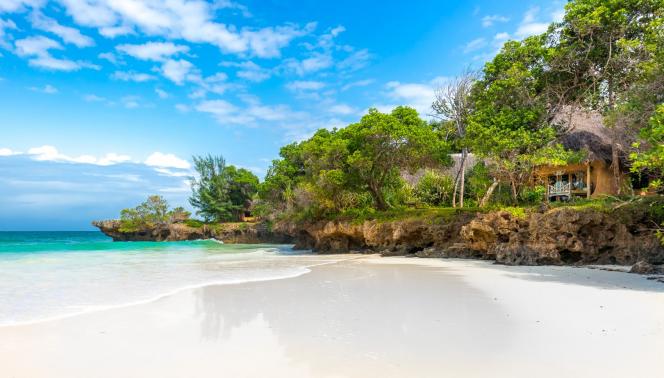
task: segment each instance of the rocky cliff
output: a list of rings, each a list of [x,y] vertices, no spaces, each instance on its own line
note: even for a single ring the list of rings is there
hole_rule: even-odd
[[[311,249],[320,253],[343,253],[351,251],[380,253],[384,255],[412,255],[422,257],[458,257],[486,259],[512,265],[553,265],[612,264],[631,265],[637,262],[646,262],[652,264],[664,264],[664,250],[652,231],[652,223],[643,213],[592,209],[559,208],[546,211],[517,215],[504,211],[477,213],[460,212],[451,217],[431,220],[417,219],[355,222],[351,221],[334,221],[279,225],[283,233],[293,235],[298,249]]]
[[[421,257],[456,257],[485,259],[512,265],[560,265],[613,264],[630,265],[641,262],[645,267],[664,264],[664,249],[652,230],[653,221],[646,208],[612,210],[589,208],[562,207],[548,210],[514,213],[504,211],[482,212],[456,211],[440,217],[410,216],[401,219],[356,221],[344,220],[309,222],[279,222],[272,228],[260,223],[236,223],[191,227],[184,224],[172,224],[134,232],[121,232],[119,221],[93,222],[100,230],[117,241],[170,241],[214,238],[228,243],[294,243],[296,249],[310,249],[319,253],[346,253],[350,252],[377,253],[384,255],[411,255]]]
[[[97,227],[105,234],[111,237],[115,241],[174,241],[208,239],[216,239],[231,244],[239,244],[243,243],[250,244],[270,243],[279,244],[291,243],[293,238],[289,235],[271,230],[265,223],[232,223],[220,224],[212,226],[206,225],[199,227],[192,227],[179,223],[162,225],[152,228],[132,232],[120,231],[120,222],[116,220],[108,220],[106,221],[96,221],[92,224]]]

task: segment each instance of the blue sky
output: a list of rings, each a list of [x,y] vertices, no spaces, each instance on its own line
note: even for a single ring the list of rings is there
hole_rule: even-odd
[[[480,0],[473,2],[430,0],[403,1],[229,0],[206,1],[198,0],[0,0],[0,230],[90,229],[89,220],[116,216],[121,208],[131,206],[152,193],[162,194],[174,205],[186,205],[192,154],[223,154],[227,162],[250,169],[262,178],[281,145],[308,137],[318,128],[341,127],[358,119],[371,106],[386,111],[397,105],[411,105],[426,117],[435,87],[468,68],[478,68],[495,54],[504,40],[521,38],[544,31],[548,23],[561,17],[564,2],[550,1],[501,2]]]

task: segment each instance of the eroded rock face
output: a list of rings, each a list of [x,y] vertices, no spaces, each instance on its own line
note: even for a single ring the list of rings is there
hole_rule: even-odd
[[[621,213],[589,209],[559,208],[517,216],[505,211],[482,213],[460,212],[444,219],[411,219],[391,221],[323,221],[311,223],[296,223],[282,222],[270,230],[263,224],[224,224],[211,227],[192,228],[182,224],[174,224],[132,233],[119,232],[119,221],[94,222],[96,226],[115,240],[188,240],[214,238],[229,243],[295,243],[295,249],[310,249],[319,253],[346,253],[351,252],[380,253],[387,256],[402,255],[429,257],[478,258],[513,265],[563,265],[608,264],[632,265],[640,261],[655,265],[664,264],[664,249],[650,229],[651,222],[643,216],[631,214],[624,218]]]
[[[184,224],[178,223],[163,225],[148,229],[132,232],[126,232],[120,231],[120,222],[115,220],[93,222],[94,226],[98,227],[103,233],[111,237],[115,241],[178,241],[208,239],[216,239],[231,244],[258,244],[263,243],[286,244],[291,243],[293,239],[290,235],[270,230],[265,224],[257,223],[253,224],[247,223],[220,224],[214,226],[190,227]]]
[[[499,263],[515,265],[535,265],[554,264],[558,265],[605,264],[631,265],[640,260],[661,264],[664,260],[664,250],[652,233],[648,228],[637,220],[628,225],[616,214],[594,210],[577,210],[569,208],[560,208],[541,213],[532,213],[522,218],[516,217],[506,212],[482,214],[462,228],[461,232],[469,247],[494,258]]]
[[[332,221],[320,222],[297,225],[288,224],[280,226],[296,238],[295,249],[311,249],[320,253],[347,253],[353,251],[372,253],[380,253],[384,255],[403,255],[421,253],[426,250],[439,255],[461,241],[460,231],[462,226],[472,218],[473,214],[460,214],[448,222],[432,222],[428,220],[414,219],[387,222],[367,221],[360,223],[355,223],[351,221]],[[458,248],[455,253],[460,254]]]
[[[558,265],[613,264],[630,265],[642,260],[652,264],[664,264],[664,250],[647,225],[647,221],[638,217],[626,220],[617,213],[590,209],[559,208],[530,213],[520,217],[504,211],[477,214],[459,213],[447,220],[430,221],[414,219],[384,222],[368,221],[361,223],[335,221],[285,226],[294,238],[298,249],[311,249],[320,253],[343,253],[357,251],[387,255],[412,255],[422,257],[446,257],[486,259],[509,265]]]

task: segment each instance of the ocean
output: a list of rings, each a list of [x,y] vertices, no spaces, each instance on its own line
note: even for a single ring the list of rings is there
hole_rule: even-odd
[[[10,325],[61,317],[89,311],[150,301],[180,290],[214,284],[226,284],[286,278],[307,273],[312,266],[338,261],[341,256],[324,256],[292,251],[289,245],[231,245],[212,240],[173,242],[114,242],[100,232],[0,232],[0,325]]]

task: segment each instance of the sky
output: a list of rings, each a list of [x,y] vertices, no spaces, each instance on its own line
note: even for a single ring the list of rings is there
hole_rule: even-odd
[[[186,206],[190,192],[188,179],[192,174],[191,157],[195,155],[223,155],[228,163],[247,168],[262,178],[282,145],[307,138],[320,128],[338,128],[357,121],[371,106],[386,112],[399,105],[410,105],[427,118],[435,88],[468,69],[479,69],[496,54],[507,39],[519,40],[544,31],[550,22],[562,18],[564,1],[474,1],[417,0],[413,1],[227,0],[0,0],[0,230],[91,230],[90,220],[116,218],[122,208],[134,206],[151,194],[163,195],[173,206]]]

